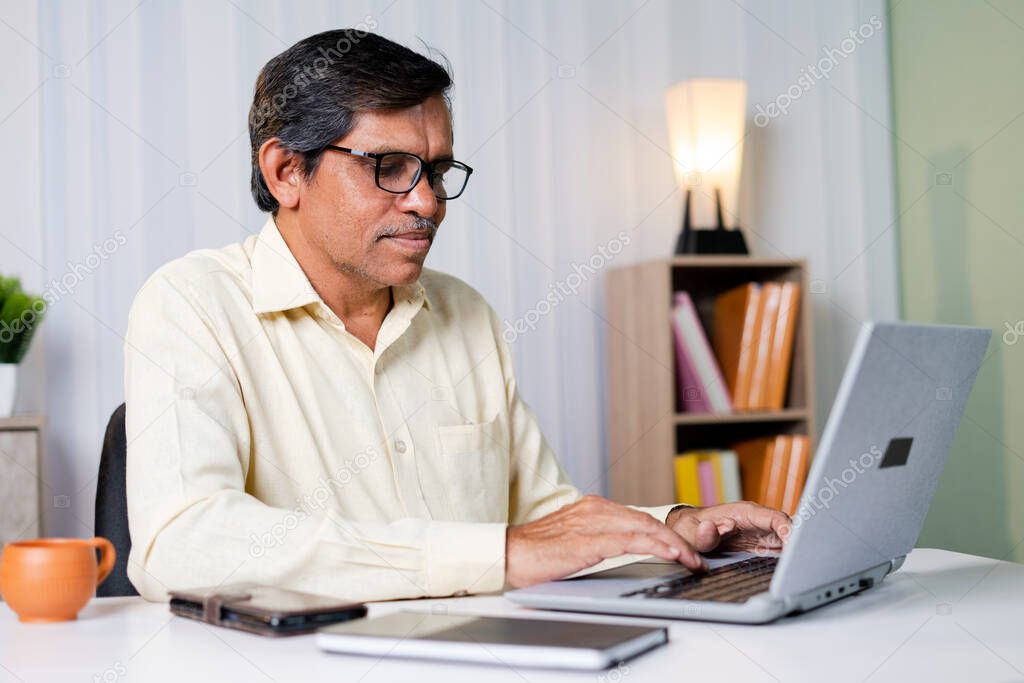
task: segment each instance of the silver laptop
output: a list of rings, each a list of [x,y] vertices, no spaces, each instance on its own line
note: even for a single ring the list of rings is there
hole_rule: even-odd
[[[859,333],[809,473],[787,546],[779,557],[735,553],[709,557],[710,572],[696,574],[664,561],[640,562],[575,579],[552,582],[506,593],[511,601],[536,608],[761,624],[789,614],[813,609],[875,586],[888,574],[898,569],[916,542],[976,376],[984,358],[992,330],[968,327],[866,322]]]

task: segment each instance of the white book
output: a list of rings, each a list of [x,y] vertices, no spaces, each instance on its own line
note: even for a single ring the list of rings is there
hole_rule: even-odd
[[[722,482],[724,500],[721,502],[734,502],[742,499],[742,494],[738,461],[738,457],[735,451],[729,450],[718,451],[718,456]]]

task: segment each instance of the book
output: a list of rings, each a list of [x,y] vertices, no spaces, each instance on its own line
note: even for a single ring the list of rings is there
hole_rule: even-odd
[[[757,316],[761,290],[760,284],[752,282],[731,289],[715,298],[712,338],[712,346],[733,399],[734,409],[743,410],[748,408],[751,376],[756,348],[755,341]]]
[[[690,297],[687,292],[676,292],[672,319],[677,361],[677,381],[680,409],[685,412],[703,412],[724,413],[731,412],[732,404],[727,387]]]
[[[781,509],[788,471],[788,465],[793,438],[788,435],[780,435],[775,438],[768,459],[765,492],[762,504],[773,509]]]
[[[702,504],[698,470],[698,455],[694,453],[684,453],[674,457],[674,470],[676,489],[676,502],[698,506]]]
[[[725,497],[723,475],[721,465],[721,451],[716,450],[710,452],[709,458],[713,472],[713,480],[715,488],[715,498],[718,504],[726,502]]]
[[[698,474],[702,506],[716,505],[720,502],[717,492],[717,485],[715,477],[713,460],[714,456],[712,453],[703,453],[698,455]]]
[[[794,335],[799,303],[800,286],[793,282],[782,283],[769,356],[767,380],[767,393],[764,407],[773,410],[783,409],[787,388],[792,355]]]
[[[809,464],[809,440],[805,435],[775,435],[745,440],[735,444],[732,449],[716,450],[691,450],[674,457],[677,502],[705,506],[738,501],[744,499],[789,512],[795,505],[793,498],[798,502]]]
[[[778,310],[781,288],[780,283],[770,282],[762,285],[756,324],[757,330],[755,337],[755,354],[747,403],[749,410],[760,410],[766,408],[768,374],[772,339]]]
[[[725,503],[738,501],[743,498],[738,457],[735,451],[731,450],[718,451],[717,461],[721,475],[722,492],[721,501]]]
[[[781,509],[791,516],[796,514],[808,472],[810,460],[810,447],[809,438],[804,435],[795,435],[793,439]]]
[[[762,503],[765,496],[765,486],[767,482],[767,467],[770,449],[775,440],[775,436],[766,436],[746,440],[733,444],[732,449],[737,455],[740,472],[740,477],[742,496],[745,500]]]

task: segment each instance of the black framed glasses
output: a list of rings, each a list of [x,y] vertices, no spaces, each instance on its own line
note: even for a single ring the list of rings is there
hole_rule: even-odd
[[[324,148],[374,160],[375,164],[375,182],[379,188],[390,193],[403,194],[411,191],[425,173],[429,184],[436,197],[441,200],[455,199],[463,193],[473,169],[465,163],[449,159],[441,159],[430,163],[415,154],[407,152],[392,152],[374,153],[332,145],[328,145]]]

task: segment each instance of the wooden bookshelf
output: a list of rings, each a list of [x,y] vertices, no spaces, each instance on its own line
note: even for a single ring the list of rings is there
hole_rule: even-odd
[[[804,260],[726,256],[686,256],[652,261],[610,270],[606,282],[606,313],[608,326],[609,462],[610,498],[623,503],[654,505],[675,503],[673,458],[676,453],[696,448],[726,448],[733,442],[765,435],[787,433],[808,435],[814,448],[813,378],[809,291]],[[676,371],[671,316],[673,292],[688,291],[710,339],[714,296],[748,282],[791,281],[800,283],[801,295],[794,337],[792,362],[784,407],[781,411],[748,411],[725,414],[677,413],[675,399]]]

